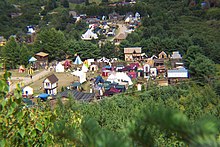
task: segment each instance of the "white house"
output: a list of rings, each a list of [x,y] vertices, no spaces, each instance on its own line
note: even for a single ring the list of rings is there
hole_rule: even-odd
[[[29,86],[27,86],[23,88],[23,95],[30,96],[28,95],[33,95],[33,88]]]
[[[157,69],[155,68],[150,68],[150,74],[152,77],[156,77],[157,75]]]
[[[145,64],[143,67],[144,73],[144,78],[149,78],[150,74],[149,75],[150,71],[150,65],[149,64]]]
[[[52,95],[56,95],[57,93],[58,82],[58,78],[53,74],[44,79],[43,84],[44,89],[45,93]]]

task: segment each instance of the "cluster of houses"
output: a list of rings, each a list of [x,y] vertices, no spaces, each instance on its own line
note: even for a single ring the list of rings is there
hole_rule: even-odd
[[[98,37],[99,35],[103,35],[106,37],[115,37],[114,42],[117,43],[125,39],[126,39],[128,33],[130,33],[134,31],[140,24],[140,20],[141,18],[139,13],[137,11],[134,15],[132,12],[130,12],[125,15],[119,15],[119,14],[115,12],[108,14],[108,18],[107,16],[103,16],[100,18],[95,17],[91,17],[85,18],[86,23],[89,25],[89,29],[83,34],[82,33],[81,39],[84,40],[88,40],[99,39]],[[123,32],[122,32],[116,36],[116,31],[118,28],[117,22],[119,22],[119,21],[126,26],[126,30]],[[84,17],[77,16],[78,19],[77,20]]]
[[[52,69],[56,72],[61,72],[70,71],[73,76],[76,76],[80,79],[71,84],[67,88],[67,90],[60,92],[57,91],[58,85],[58,78],[53,74],[45,78],[42,85],[43,85],[44,93],[38,96],[44,100],[45,99],[50,96],[55,97],[67,97],[71,96],[78,100],[86,101],[90,101],[107,96],[111,96],[118,93],[124,92],[131,87],[137,86],[137,90],[141,90],[142,85],[146,84],[150,79],[156,83],[161,86],[165,86],[171,84],[175,84],[188,79],[189,77],[188,70],[183,67],[182,57],[178,51],[176,51],[169,55],[163,51],[157,55],[154,55],[150,57],[143,53],[141,47],[132,47],[128,48],[124,48],[124,56],[125,62],[120,62],[115,59],[108,59],[104,57],[100,59],[88,59],[83,62],[78,55],[73,63],[71,60],[66,60],[62,62],[57,63]],[[48,59],[47,61],[48,54],[40,52],[36,54],[37,61],[39,65],[46,63],[48,64]],[[80,88],[82,84],[88,82],[89,82],[89,91],[85,92]],[[87,75],[88,72],[92,73],[97,72],[98,76],[90,78]],[[33,94],[33,92],[26,92],[24,88],[24,95]],[[75,69],[71,68],[73,65],[77,65]],[[135,85],[134,83],[139,83]],[[40,58],[38,57],[40,54]]]
[[[187,79],[189,77],[188,72],[188,70],[184,68],[184,65],[182,61],[182,57],[178,51],[173,52],[171,55],[166,55],[168,54],[163,51],[159,54],[157,55],[159,56],[154,55],[150,57],[147,57],[147,55],[142,53],[141,51],[141,47],[134,47],[130,48],[124,48],[125,61],[138,61],[136,62],[144,61],[144,66],[139,68],[143,71],[145,77],[149,79],[150,77],[153,78],[157,78],[161,79],[161,83],[160,81],[159,84],[164,85],[172,84],[172,83]]]
[[[88,28],[84,34],[82,34],[81,39],[83,40],[87,40],[102,39],[104,38],[99,38],[99,36],[105,36],[106,38],[111,37],[115,37],[113,41],[117,44],[118,44],[127,37],[127,34],[133,32],[140,24],[140,20],[141,18],[139,13],[137,12],[134,14],[131,12],[126,13],[125,15],[121,15],[115,12],[111,13],[107,16],[93,16],[87,17],[87,15],[86,14],[82,14],[78,15],[75,11],[69,11],[69,15],[74,19],[76,20],[76,22],[82,19],[88,24]],[[14,35],[13,37],[15,37],[18,42],[33,43],[36,38],[36,27],[32,25],[26,27],[26,34],[21,36],[17,35],[19,36]],[[121,32],[121,33],[117,35],[116,31],[118,28],[118,22],[123,23],[127,27],[125,32]],[[7,40],[2,36],[0,36],[0,46],[4,46],[5,45]]]
[[[24,43],[24,42],[29,44],[34,42],[34,41],[36,37],[36,28],[33,26],[27,26],[26,29],[26,34],[21,36],[21,34],[19,35],[12,35],[9,37],[13,37],[17,40],[16,41]],[[7,40],[8,39],[4,38],[4,36],[0,36],[0,47],[3,46],[5,46],[7,42]]]

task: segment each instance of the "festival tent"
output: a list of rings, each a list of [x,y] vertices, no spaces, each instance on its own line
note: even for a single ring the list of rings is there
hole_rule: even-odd
[[[74,64],[82,64],[83,63],[79,56],[77,56],[74,62]]]
[[[96,61],[93,59],[87,59],[88,63],[88,65],[90,65]]]
[[[111,71],[112,70],[102,70],[102,76],[106,77],[109,76],[109,75]]]
[[[49,94],[43,93],[42,93],[37,97],[40,98],[43,100],[47,100],[47,99],[49,96]]]
[[[122,92],[121,91],[113,87],[112,86],[109,90],[104,92],[104,96],[111,96],[115,94]]]
[[[132,85],[133,83],[131,80],[131,79],[126,73],[122,72],[116,72],[112,74],[107,78],[107,81],[111,81],[113,84],[113,82],[120,83],[120,82],[127,81],[129,85]]]
[[[71,74],[75,76],[78,76],[80,79],[80,83],[84,83],[86,80],[86,73],[82,71],[77,70],[71,73]]]
[[[88,70],[88,66],[87,68],[86,64],[83,64],[81,71],[83,72],[87,72]]]
[[[82,63],[88,68],[89,67],[89,63],[88,60],[86,60]]]
[[[104,83],[104,81],[102,77],[103,76],[98,75],[100,76],[97,76],[95,80],[95,84],[102,83]]]
[[[98,66],[93,64],[93,65],[90,66],[90,71],[98,71]]]
[[[25,72],[25,68],[21,65],[20,64],[18,71],[20,73],[21,73]]]
[[[121,70],[126,66],[122,65],[117,65],[115,70],[117,71]]]
[[[130,22],[130,18],[128,16],[125,20],[125,23],[129,23]]]
[[[82,84],[79,82],[75,82],[70,85],[70,89],[78,89],[78,87]]]
[[[34,62],[38,60],[34,57],[31,57],[29,60],[29,62]]]
[[[57,72],[64,72],[64,67],[60,62],[56,65],[55,70]]]
[[[64,64],[63,64],[65,69],[67,69],[71,67],[71,60],[65,60]]]
[[[93,33],[91,29],[88,29],[86,33],[82,35],[81,39],[86,40],[98,39],[98,35],[95,33]]]
[[[106,58],[107,57],[102,57],[102,58],[97,60],[97,62],[109,62],[111,60]]]

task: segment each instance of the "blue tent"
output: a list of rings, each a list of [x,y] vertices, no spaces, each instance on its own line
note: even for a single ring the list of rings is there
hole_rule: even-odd
[[[111,69],[111,66],[107,65],[103,67],[106,69]]]
[[[31,57],[29,60],[29,62],[34,62],[38,60],[34,57]]]
[[[49,95],[45,93],[41,93],[38,97],[42,99],[43,100],[47,100],[47,99]]]
[[[74,64],[82,64],[83,63],[78,55],[75,60]]]
[[[75,88],[81,85],[81,83],[79,82],[75,82],[69,86],[71,86],[71,87]]]
[[[95,84],[101,83],[105,83],[104,82],[103,78],[99,75],[100,76],[97,76],[95,80]]]

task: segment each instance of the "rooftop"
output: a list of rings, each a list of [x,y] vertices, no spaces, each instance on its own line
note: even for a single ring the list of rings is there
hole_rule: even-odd
[[[49,54],[42,52],[40,52],[36,54],[35,55],[44,57],[49,55]]]
[[[141,53],[141,47],[131,47],[127,48],[124,48],[124,53],[135,53],[133,52],[137,53]]]

